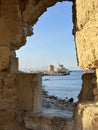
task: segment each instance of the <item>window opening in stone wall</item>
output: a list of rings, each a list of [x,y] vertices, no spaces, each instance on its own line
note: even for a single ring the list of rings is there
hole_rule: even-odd
[[[58,2],[55,6],[48,8],[46,12],[40,17],[38,21],[33,28],[34,35],[30,37],[27,38],[27,44],[18,51],[17,50],[17,55],[19,58],[19,69],[22,71],[33,73],[37,72],[41,72],[44,76],[42,76],[43,84],[43,89],[44,89],[43,93],[44,97],[42,101],[43,106],[46,108],[53,108],[66,109],[64,108],[72,109],[72,107],[70,107],[71,103],[76,102],[78,101],[77,97],[81,88],[81,76],[83,72],[77,67],[76,52],[75,47],[74,38],[72,34],[73,25],[72,20],[72,3],[70,2],[64,2],[62,3]],[[68,69],[68,74],[64,73],[64,69]],[[60,70],[56,71],[59,73],[53,72],[58,69],[61,69],[61,73]]]

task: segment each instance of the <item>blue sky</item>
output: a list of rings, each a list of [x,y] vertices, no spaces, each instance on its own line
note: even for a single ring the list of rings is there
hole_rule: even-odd
[[[25,46],[21,47],[17,52],[17,57],[19,57],[19,68],[26,69],[32,69],[30,70],[37,69],[46,69],[49,64],[53,64],[55,67],[59,62],[59,64],[63,64],[66,68],[71,69],[77,69],[77,63],[76,56],[74,39],[72,33],[73,24],[72,23],[72,3],[70,2],[61,2],[63,3],[58,2],[55,6],[49,7],[45,13],[39,18],[38,22],[34,25],[33,29],[34,35],[31,35],[33,36],[27,38],[27,42]]]

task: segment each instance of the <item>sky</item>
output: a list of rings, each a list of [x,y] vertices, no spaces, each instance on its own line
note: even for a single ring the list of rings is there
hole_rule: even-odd
[[[76,54],[74,39],[73,35],[72,34],[73,23],[72,22],[72,3],[70,2],[59,2],[53,6],[48,8],[46,12],[39,17],[39,19],[37,23],[33,26],[33,33],[34,33],[31,37],[27,37],[27,41],[25,46],[21,47],[17,52],[16,50],[17,57],[19,57],[19,69],[22,70],[26,69],[31,70],[40,70],[47,69],[47,67],[49,64],[53,64],[56,68],[57,64],[63,64],[64,66],[65,67],[71,70],[76,69],[78,69],[77,65]]]

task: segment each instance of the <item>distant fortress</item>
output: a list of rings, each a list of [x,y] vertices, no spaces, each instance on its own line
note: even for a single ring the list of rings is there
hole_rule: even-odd
[[[57,76],[66,75],[70,74],[69,70],[65,68],[62,64],[58,64],[56,68],[54,68],[54,65],[50,65],[49,64],[48,69],[45,73],[44,71],[44,75],[48,75]]]

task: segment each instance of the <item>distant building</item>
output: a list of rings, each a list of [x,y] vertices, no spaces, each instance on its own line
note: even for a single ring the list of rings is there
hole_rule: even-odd
[[[48,68],[48,72],[53,72],[54,70],[54,66],[53,65],[49,65]]]
[[[57,72],[61,72],[66,70],[65,67],[64,68],[62,64],[58,64],[55,70]]]
[[[69,74],[69,70],[65,68],[62,64],[58,64],[56,68],[55,69],[54,71],[54,65],[49,65],[48,67],[48,71],[47,69],[46,75],[60,76],[61,75],[68,75]]]

